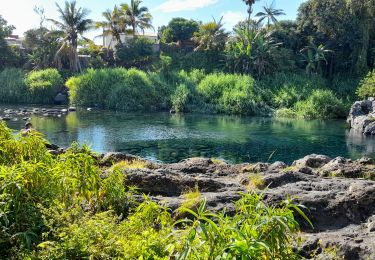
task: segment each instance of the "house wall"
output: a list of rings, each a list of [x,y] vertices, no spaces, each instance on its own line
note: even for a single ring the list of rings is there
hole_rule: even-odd
[[[103,45],[108,48],[110,48],[114,50],[116,50],[116,46],[118,43],[115,38],[114,38],[110,35],[108,35],[103,37]],[[154,43],[153,50],[156,52],[160,51],[159,41],[157,36],[153,35],[143,35],[141,34],[137,36],[139,37],[143,37],[149,40]],[[120,37],[122,42],[125,43],[129,40],[133,38],[133,35],[129,35],[121,34]]]

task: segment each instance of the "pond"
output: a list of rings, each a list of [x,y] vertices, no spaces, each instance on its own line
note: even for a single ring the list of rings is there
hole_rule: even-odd
[[[306,155],[314,153],[327,155],[331,157],[341,156],[355,159],[365,156],[375,157],[375,138],[365,137],[360,134],[351,132],[345,121],[341,120],[324,121],[320,120],[307,121],[303,120],[207,115],[190,114],[182,115],[171,115],[167,113],[141,114],[134,114],[106,111],[83,111],[69,113],[66,117],[52,118],[33,116],[31,121],[36,129],[44,134],[47,139],[53,143],[66,148],[74,141],[84,144],[88,144],[94,151],[102,153],[110,151],[123,152],[134,154],[153,160],[165,162],[176,162],[189,157],[201,157],[220,158],[232,163],[251,162],[261,161],[266,162],[282,161],[289,163]],[[25,122],[20,121],[9,121],[8,125],[14,129],[21,129]]]

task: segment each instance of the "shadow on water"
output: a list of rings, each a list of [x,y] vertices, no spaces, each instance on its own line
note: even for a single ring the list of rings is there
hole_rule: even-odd
[[[200,156],[221,158],[234,163],[246,162],[267,161],[272,154],[270,162],[279,161],[290,163],[294,160],[312,153],[325,154],[332,157],[341,156],[355,159],[364,156],[375,157],[375,138],[364,137],[360,134],[349,131],[345,121],[335,120],[326,121],[318,120],[309,121],[301,120],[249,117],[196,115],[192,114],[184,115],[171,115],[166,113],[146,114],[131,114],[107,111],[80,111],[70,114],[66,117],[56,118],[32,117],[31,121],[38,130],[45,134],[46,138],[57,145],[67,147],[74,141],[89,144],[94,151],[100,152],[117,151],[130,153],[151,159],[166,162],[174,162],[190,157]],[[17,129],[22,127],[23,122],[9,122],[10,127]]]

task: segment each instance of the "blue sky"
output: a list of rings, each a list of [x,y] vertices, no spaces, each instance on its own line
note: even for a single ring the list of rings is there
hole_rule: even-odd
[[[160,26],[167,24],[170,19],[174,17],[179,17],[190,18],[206,22],[212,20],[212,16],[218,19],[223,15],[226,28],[229,30],[240,20],[246,17],[246,7],[242,0],[144,0],[143,4],[149,8],[154,18],[152,23],[156,29]],[[39,22],[39,18],[33,11],[33,6],[40,6],[45,8],[47,18],[57,18],[55,2],[63,4],[65,0],[1,0],[0,14],[11,24],[16,25],[15,33],[21,35],[27,30],[38,26]],[[91,11],[90,18],[96,21],[101,20],[101,13],[105,10],[121,3],[130,2],[130,0],[77,0],[78,5],[86,8]],[[305,0],[274,0],[276,8],[284,9],[286,15],[280,19],[295,19],[299,5]],[[260,11],[262,7],[267,4],[271,4],[273,0],[259,0],[254,7],[254,13]],[[87,35],[92,38],[99,33],[94,31]]]

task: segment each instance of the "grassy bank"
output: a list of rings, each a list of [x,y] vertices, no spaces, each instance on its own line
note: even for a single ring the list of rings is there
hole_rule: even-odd
[[[294,219],[293,213],[297,208],[288,202],[276,207],[269,207],[262,202],[260,197],[254,193],[246,194],[236,203],[237,214],[233,217],[208,211],[203,201],[193,194],[185,196],[187,200],[179,210],[173,213],[168,209],[153,202],[146,197],[141,204],[134,199],[134,189],[126,186],[126,180],[122,171],[129,168],[148,167],[144,164],[135,162],[122,162],[106,169],[99,167],[96,157],[85,147],[72,146],[66,153],[53,157],[45,148],[46,141],[36,132],[27,136],[15,135],[0,122],[0,255],[5,258],[18,259],[110,259],[114,258],[127,259],[193,259],[244,258],[293,259],[297,257],[292,245],[299,229],[298,223]],[[180,215],[188,216],[188,219],[178,219]]]
[[[76,105],[134,112],[139,111],[164,111],[209,113],[216,114],[256,115],[270,115],[275,111],[277,116],[308,118],[342,118],[346,116],[348,108],[355,99],[355,94],[357,83],[341,81],[328,81],[316,75],[307,75],[303,73],[276,73],[257,80],[247,75],[219,73],[213,73],[207,74],[200,70],[165,72],[146,72],[135,69],[114,68],[116,69],[90,69],[81,74],[68,78],[65,83],[70,95],[70,103]],[[14,103],[37,103],[52,104],[54,98],[58,92],[63,90],[64,80],[57,70],[51,69],[36,71],[26,74],[22,71],[17,69],[6,69],[0,73],[0,101]]]

